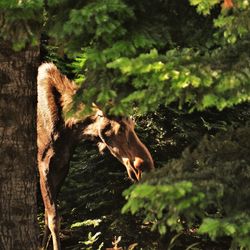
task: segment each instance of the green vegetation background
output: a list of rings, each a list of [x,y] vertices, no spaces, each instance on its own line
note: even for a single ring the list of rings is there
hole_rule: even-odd
[[[42,59],[55,62],[62,71],[75,79],[82,89],[82,93],[76,96],[75,103],[84,102],[88,111],[93,101],[105,111],[117,115],[127,115],[134,114],[137,122],[137,132],[151,151],[157,167],[155,172],[146,176],[141,183],[131,186],[122,167],[109,155],[99,156],[94,146],[88,142],[78,147],[73,159],[70,174],[62,190],[59,203],[62,219],[62,236],[64,249],[100,249],[111,245],[114,237],[122,236],[119,245],[129,249],[250,249],[249,184],[250,168],[250,131],[249,127],[250,73],[250,0],[218,0],[192,0],[188,1],[164,0],[111,0],[78,1],[60,0],[34,0],[28,1],[0,0],[0,38],[11,41],[15,50],[25,49],[29,44],[38,45],[42,36]]]

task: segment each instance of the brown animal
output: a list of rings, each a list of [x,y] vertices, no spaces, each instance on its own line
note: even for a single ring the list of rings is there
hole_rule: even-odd
[[[54,250],[60,249],[59,224],[56,202],[60,188],[68,172],[70,159],[74,149],[78,142],[86,138],[90,138],[97,141],[100,149],[102,150],[106,147],[126,168],[130,179],[136,181],[140,179],[142,171],[148,171],[154,168],[153,160],[147,148],[142,143],[137,136],[134,130],[134,124],[132,120],[128,118],[108,117],[99,109],[93,107],[93,114],[81,119],[66,119],[64,115],[68,108],[77,89],[76,85],[65,76],[60,73],[54,64],[50,63],[45,63],[40,66],[38,72],[38,106],[37,113],[38,155],[38,165],[40,177],[40,183],[41,191],[45,208],[45,230],[42,245],[42,249],[46,249],[49,241],[50,233],[52,236]]]

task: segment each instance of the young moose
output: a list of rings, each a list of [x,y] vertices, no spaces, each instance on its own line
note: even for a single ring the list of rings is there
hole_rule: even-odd
[[[126,167],[129,178],[135,181],[140,180],[142,171],[149,171],[154,168],[153,160],[147,148],[142,143],[137,136],[134,130],[134,124],[132,120],[127,118],[109,117],[104,114],[101,110],[95,108],[92,114],[80,120],[72,118],[68,119],[64,118],[64,114],[68,108],[77,89],[76,85],[65,76],[60,73],[54,64],[50,63],[45,63],[40,66],[38,72],[38,99],[37,122],[38,144],[38,166],[39,170],[41,191],[45,208],[45,228],[42,249],[46,249],[48,244],[50,233],[52,236],[54,250],[60,250],[59,225],[59,221],[56,204],[57,197],[64,180],[68,172],[70,159],[74,149],[78,142],[84,139],[92,139],[96,141],[101,151],[106,148]]]

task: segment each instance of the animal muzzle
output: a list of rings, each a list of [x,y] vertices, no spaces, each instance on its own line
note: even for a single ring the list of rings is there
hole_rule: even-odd
[[[154,169],[154,165],[152,160],[151,159],[147,160],[143,160],[143,159],[139,157],[135,157],[133,161],[131,161],[127,158],[122,160],[127,170],[128,175],[131,180],[135,182],[139,181],[140,180],[142,176],[142,172],[148,172],[153,169]]]

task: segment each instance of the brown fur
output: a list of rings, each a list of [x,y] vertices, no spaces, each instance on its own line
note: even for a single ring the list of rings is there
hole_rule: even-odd
[[[53,246],[54,250],[60,249],[59,224],[56,202],[57,196],[61,186],[68,172],[70,159],[74,149],[78,142],[85,138],[90,138],[94,139],[98,142],[98,146],[101,152],[106,148],[126,167],[129,177],[133,180],[140,180],[142,171],[148,171],[154,168],[153,160],[149,152],[145,146],[139,139],[134,130],[134,124],[131,119],[123,118],[108,118],[101,110],[93,109],[93,114],[85,117],[79,120],[74,118],[65,119],[64,113],[67,112],[72,102],[73,95],[75,94],[77,89],[76,85],[65,76],[60,73],[54,64],[50,63],[45,63],[40,66],[38,72],[38,97],[37,120],[37,127],[38,161],[38,165],[40,176],[40,186],[45,208],[45,231],[42,246],[43,250],[47,248],[49,234],[52,233]]]

